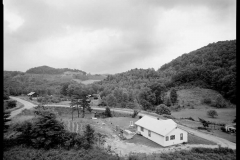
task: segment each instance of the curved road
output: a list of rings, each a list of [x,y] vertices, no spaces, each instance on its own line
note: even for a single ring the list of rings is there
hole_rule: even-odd
[[[213,135],[201,132],[198,131],[187,127],[182,125],[178,124],[178,127],[183,129],[190,133],[202,138],[207,139],[207,140],[212,141],[216,143],[222,147],[227,147],[232,149],[236,149],[236,143],[231,142],[225,139],[218,137],[217,137]],[[22,110],[27,109],[34,108],[32,107],[36,106],[36,105],[29,102],[16,97],[11,97],[13,96],[9,97],[17,101],[18,101],[23,104],[25,106],[17,110],[11,112],[11,114],[10,118],[11,118],[22,112]],[[133,113],[133,110],[129,109],[118,109],[112,108],[111,110],[116,112],[127,113]],[[143,116],[147,115],[148,116],[157,117],[157,115],[153,113],[148,113],[144,111],[142,112],[144,113],[139,113],[139,115]],[[69,107],[69,105],[45,105],[48,106],[52,106],[65,107]],[[105,108],[95,107],[91,107],[92,109],[97,110],[105,110]]]

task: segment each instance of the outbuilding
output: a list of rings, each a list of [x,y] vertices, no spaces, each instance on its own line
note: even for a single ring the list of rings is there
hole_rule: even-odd
[[[37,97],[39,95],[35,92],[31,92],[27,94],[29,97]]]
[[[137,125],[137,133],[138,133],[147,138],[164,147],[174,145],[183,143],[188,141],[188,133],[184,130],[178,127],[177,123],[176,123],[171,119],[163,120],[148,116],[145,116],[136,122],[135,123],[136,127]]]

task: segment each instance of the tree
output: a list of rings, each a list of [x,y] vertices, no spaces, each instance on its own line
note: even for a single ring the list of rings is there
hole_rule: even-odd
[[[64,83],[66,84],[63,84],[62,89],[61,87],[60,93],[65,96],[67,96],[68,92],[68,88],[69,84],[68,83]]]
[[[70,105],[70,107],[72,111],[72,121],[73,119],[73,114],[76,109],[75,104],[76,106],[76,101],[73,99],[72,98]],[[78,111],[78,116],[79,114],[79,109]]]
[[[213,118],[218,116],[217,112],[215,111],[217,110],[209,110],[208,112],[207,110],[207,115]]]
[[[65,132],[63,123],[59,122],[56,118],[55,114],[49,111],[40,111],[41,113],[35,120],[34,122],[30,122],[26,121],[16,129],[18,131],[22,133],[19,138],[23,141],[21,142],[31,146],[35,148],[42,148],[47,149],[51,148],[56,147],[62,144],[63,140],[63,135]]]
[[[88,147],[85,148],[89,148],[93,145],[91,144],[94,144],[95,135],[94,134],[94,130],[89,124],[87,125],[86,126],[86,130],[84,132],[84,138],[86,139]]]
[[[106,97],[106,99],[107,105],[111,107],[115,107],[117,103],[117,101],[114,95],[110,94]]]
[[[159,105],[159,104],[163,103],[163,97],[164,93],[162,92],[164,92],[166,88],[165,85],[164,85],[160,83],[154,82],[156,83],[154,83],[149,86],[151,90],[155,95],[156,99],[155,105]]]
[[[104,112],[106,117],[112,117],[111,111],[109,107],[106,107],[105,112]]]
[[[177,102],[177,93],[175,89],[172,89],[170,93],[170,99],[173,105],[174,104]]]
[[[155,112],[160,115],[164,114],[171,115],[171,111],[170,110],[166,105],[162,104],[161,103],[158,107],[157,105]]]

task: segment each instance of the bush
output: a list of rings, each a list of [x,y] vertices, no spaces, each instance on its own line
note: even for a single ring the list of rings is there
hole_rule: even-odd
[[[202,101],[203,104],[211,105],[212,101],[210,98],[204,98]]]
[[[112,115],[109,107],[106,107],[105,112],[105,116],[108,117],[112,117]]]
[[[7,106],[6,110],[7,109],[10,109],[16,107],[16,101],[14,100],[8,100],[7,102],[6,100]]]
[[[207,110],[207,115],[210,117],[214,118],[218,116],[217,112],[215,111],[217,110],[209,110],[208,112]]]
[[[223,97],[219,96],[218,96],[215,102],[211,104],[212,107],[221,108],[226,108],[228,105],[226,101]]]
[[[144,116],[139,116],[139,120],[140,119]]]
[[[160,104],[160,105],[156,107],[156,111],[155,112],[160,115],[163,114],[171,115],[171,111],[170,110],[166,105],[162,104]]]
[[[132,113],[132,118],[134,118],[138,115],[139,111],[138,110],[134,110],[133,115]]]

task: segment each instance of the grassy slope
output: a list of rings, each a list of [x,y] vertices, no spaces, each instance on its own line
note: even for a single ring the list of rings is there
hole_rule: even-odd
[[[182,104],[186,107],[180,111],[176,112],[172,112],[172,115],[176,117],[177,118],[182,118],[191,117],[196,120],[198,120],[198,117],[201,118],[218,123],[223,123],[227,124],[232,122],[235,118],[236,114],[236,108],[223,108],[221,109],[215,108],[205,104],[202,104],[201,101],[204,98],[210,98],[214,102],[219,94],[219,93],[215,91],[210,89],[194,88],[192,89],[184,89],[177,91],[179,104]],[[207,116],[206,112],[212,109],[216,110],[218,114],[218,118],[211,118]],[[187,105],[187,104],[191,104],[192,105],[194,109],[189,109]]]
[[[219,95],[219,93],[215,91],[210,89],[194,88],[192,89],[186,89],[178,90],[177,92],[178,96],[179,104],[183,104],[186,108],[179,111],[172,111],[172,115],[177,118],[179,119],[179,122],[184,125],[189,126],[187,127],[198,129],[196,128],[202,126],[202,124],[198,122],[186,120],[181,120],[179,118],[185,118],[192,117],[194,120],[199,121],[198,117],[212,122],[219,123],[227,124],[231,124],[234,119],[235,119],[236,113],[236,107],[230,108],[223,108],[221,109],[215,108],[205,104],[202,104],[201,101],[204,98],[209,98],[215,101],[217,96]],[[223,132],[220,130],[213,130],[210,132],[216,136],[224,138],[232,142],[236,143],[236,135],[232,134],[228,134]],[[216,110],[219,116],[215,118],[211,118],[207,116],[207,111],[209,110]],[[192,108],[194,109],[190,109],[187,104],[189,104],[194,107]]]

